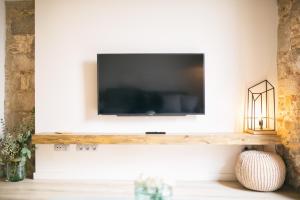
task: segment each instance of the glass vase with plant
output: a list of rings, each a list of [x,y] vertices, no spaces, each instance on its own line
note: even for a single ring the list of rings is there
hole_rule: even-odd
[[[6,177],[8,181],[16,182],[22,180],[26,177],[26,161],[31,158],[33,147],[31,143],[31,137],[34,132],[34,118],[32,113],[32,117],[17,124],[17,125],[10,128],[4,120],[1,120],[2,128],[4,135],[0,143],[0,163],[5,164],[6,168]]]
[[[138,180],[135,181],[135,200],[172,200],[172,188],[170,184],[166,183],[163,179],[159,178],[149,177],[146,178],[142,176],[140,176]]]

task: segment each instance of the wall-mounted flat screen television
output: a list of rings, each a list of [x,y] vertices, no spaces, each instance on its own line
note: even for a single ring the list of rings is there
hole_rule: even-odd
[[[98,98],[98,114],[103,115],[183,115],[204,114],[205,110],[204,71],[204,54],[197,53],[155,54],[97,54]]]

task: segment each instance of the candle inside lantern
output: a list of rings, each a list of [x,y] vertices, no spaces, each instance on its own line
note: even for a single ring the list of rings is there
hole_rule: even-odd
[[[259,118],[259,126],[262,131],[263,128],[263,119],[262,115],[259,115],[258,120]]]

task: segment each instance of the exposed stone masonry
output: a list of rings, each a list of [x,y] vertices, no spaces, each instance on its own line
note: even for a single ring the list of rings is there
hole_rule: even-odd
[[[5,119],[9,125],[14,125],[29,116],[34,106],[34,34],[35,28],[34,23],[34,1],[8,1],[6,4],[6,53],[5,76]]]
[[[282,137],[284,144],[280,152],[283,156],[287,165],[287,183],[300,190],[300,0],[278,0],[279,14],[278,41],[278,99],[278,132]]]

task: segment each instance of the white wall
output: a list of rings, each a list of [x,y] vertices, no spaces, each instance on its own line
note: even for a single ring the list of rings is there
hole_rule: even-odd
[[[267,78],[274,83],[276,78],[277,10],[276,0],[194,0],[137,1],[131,0],[124,1],[96,0],[36,0],[36,132],[59,131],[121,133],[134,133],[141,134],[146,131],[165,131],[170,133],[197,134],[208,132],[233,132],[242,130],[245,92],[247,87],[256,82]],[[202,116],[172,117],[131,117],[97,116],[96,79],[96,53],[154,52],[205,52],[205,70],[206,114]],[[54,152],[52,145],[39,145],[36,154],[36,178],[89,178],[112,179],[133,179],[141,172],[153,174],[163,174],[179,180],[222,179],[234,179],[233,168],[236,156],[242,147],[210,146],[144,146],[140,145],[126,146],[118,145],[114,146],[106,145],[100,146],[97,152],[77,152],[72,145],[68,152]]]
[[[0,119],[3,118],[4,118],[4,88],[5,70],[4,72],[5,66],[5,25],[5,7],[4,0],[0,0]],[[2,134],[2,130],[0,128],[0,135]]]

